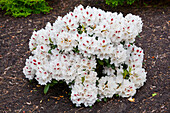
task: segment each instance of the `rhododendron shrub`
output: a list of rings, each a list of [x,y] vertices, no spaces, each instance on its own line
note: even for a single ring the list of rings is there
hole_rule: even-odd
[[[29,42],[29,47],[32,52],[32,56],[26,59],[26,65],[23,70],[26,77],[30,80],[35,78],[40,85],[47,85],[56,81],[64,81],[68,84],[71,89],[71,101],[78,106],[84,105],[85,106],[92,106],[97,100],[101,100],[105,98],[112,98],[114,94],[123,97],[130,97],[135,95],[137,89],[144,85],[144,83],[146,80],[146,73],[144,68],[142,68],[143,58],[144,54],[142,48],[138,47],[134,44],[135,39],[142,30],[142,22],[140,17],[131,14],[127,14],[124,18],[122,14],[103,11],[94,7],[92,8],[88,6],[85,8],[81,5],[75,8],[74,11],[69,13],[63,17],[59,16],[53,25],[48,22],[45,28],[34,32]]]

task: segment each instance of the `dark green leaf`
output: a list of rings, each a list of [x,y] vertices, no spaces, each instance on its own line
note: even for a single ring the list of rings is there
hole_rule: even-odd
[[[100,96],[98,93],[97,95],[98,99]]]
[[[117,94],[115,94],[115,97],[119,97],[119,95]]]
[[[109,69],[111,66],[111,64],[106,64],[106,65]]]
[[[50,54],[52,54],[51,49],[47,52]]]
[[[125,41],[123,41],[119,42],[123,45],[125,44]]]
[[[101,65],[105,64],[104,63],[103,61],[99,60],[98,59],[98,63]]]
[[[109,59],[104,59],[104,61],[107,63],[105,64],[109,64]]]
[[[112,69],[115,69],[115,65],[113,63],[111,66]]]
[[[51,87],[55,85],[55,83],[49,83]]]
[[[61,81],[59,81],[60,84],[61,82],[61,84],[65,82]]]
[[[98,40],[98,37],[95,37],[96,40]]]
[[[57,84],[59,82],[56,80],[52,80],[52,84],[53,83]]]
[[[73,52],[75,53],[79,53],[78,46],[74,47],[73,48]]]
[[[97,87],[99,83],[97,79],[96,84]]]

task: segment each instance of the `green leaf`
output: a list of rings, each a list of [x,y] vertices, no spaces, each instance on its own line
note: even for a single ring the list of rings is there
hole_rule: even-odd
[[[36,50],[36,46],[35,48],[32,49],[35,50]]]
[[[132,68],[133,67],[129,67],[129,74],[131,74]]]
[[[119,95],[117,94],[115,94],[115,97],[119,97]]]
[[[99,83],[97,79],[96,81],[96,85],[97,87]],[[100,96],[99,94],[98,96]]]
[[[138,34],[137,37],[141,38]]]
[[[89,35],[91,34],[88,34],[89,37],[93,37],[94,33],[93,34]]]
[[[97,98],[97,102],[100,102],[99,98],[98,100]]]
[[[51,49],[53,49],[57,48],[57,45],[54,45],[50,43]]]
[[[94,30],[95,29],[91,26],[87,26],[89,27]]]
[[[92,108],[92,106],[88,106],[91,108]]]
[[[69,95],[71,95],[70,91],[68,94]]]
[[[113,63],[111,66],[112,69],[115,69],[115,65]]]
[[[119,42],[123,45],[125,44],[125,41],[123,41]]]
[[[73,48],[73,52],[75,53],[79,53],[78,46],[74,47]]]
[[[61,50],[58,52],[62,54],[64,51],[65,50]]]
[[[104,61],[108,64],[109,63],[109,59],[104,59]]]
[[[55,83],[49,83],[51,87],[55,85]]]
[[[85,79],[85,77],[81,77],[82,79],[82,83],[84,83]]]
[[[148,3],[147,5],[144,1],[143,3],[147,8],[148,5]]]
[[[52,84],[53,83],[57,84],[59,82],[56,80],[52,80]]]
[[[105,64],[104,63],[103,61],[99,60],[98,59],[98,63],[101,65]]]
[[[128,71],[124,69],[123,77],[124,79],[128,79],[129,77],[129,72]]]
[[[106,64],[106,65],[109,69],[111,66],[111,64]]]
[[[52,54],[51,50],[53,49],[51,49],[47,52],[50,54]]]
[[[95,37],[96,40],[98,40],[98,37]]]
[[[60,84],[61,82],[61,84],[65,82],[61,81],[59,81]]]
[[[80,30],[79,29],[78,33],[81,34],[84,32]]]
[[[107,102],[107,98],[106,97],[103,99],[105,101],[103,102]]]
[[[107,82],[106,80],[105,85],[107,85],[108,81]]]
[[[48,92],[50,85],[51,84],[47,84],[44,88],[44,94],[46,94]]]
[[[83,31],[85,28],[85,26],[83,24],[82,27]]]
[[[152,96],[153,97],[157,95],[157,93],[153,93]]]
[[[50,37],[49,36],[49,40],[52,45],[53,43]]]
[[[133,45],[133,43],[128,43],[131,45]]]

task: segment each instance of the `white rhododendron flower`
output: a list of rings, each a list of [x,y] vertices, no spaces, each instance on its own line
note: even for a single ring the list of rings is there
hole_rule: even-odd
[[[97,89],[96,85],[88,85],[84,86],[81,84],[79,85],[74,85],[72,89],[72,91],[71,98],[72,102],[76,104],[76,106],[81,106],[81,104],[84,104],[87,108],[87,106],[91,106],[96,102],[97,98]]]
[[[107,97],[112,98],[112,97],[116,92],[116,88],[117,90],[118,85],[115,81],[113,77],[109,77],[105,76],[106,77],[102,77],[99,81],[98,90],[98,94],[100,95],[100,99],[101,98]]]
[[[23,72],[28,80],[36,79],[40,85],[52,86],[59,81],[63,81],[67,83],[71,89],[71,101],[78,106],[84,105],[85,107],[93,105],[98,99],[101,100],[107,98],[111,98],[115,95],[118,95],[122,97],[130,97],[135,95],[137,89],[144,85],[144,82],[146,82],[146,74],[145,70],[142,66],[144,55],[142,48],[136,46],[134,43],[136,36],[142,31],[142,27],[143,23],[140,17],[130,14],[128,14],[124,17],[122,13],[118,13],[106,12],[100,9],[93,7],[87,6],[86,8],[80,5],[73,10],[73,12],[68,12],[64,17],[58,16],[57,20],[52,24],[48,22],[45,28],[33,32],[29,42],[29,48],[32,54],[28,59],[26,59],[25,67],[23,68]]]
[[[134,95],[136,92],[136,87],[135,87],[133,82],[128,81],[130,80],[125,80],[125,78],[122,83],[118,89],[117,88],[117,92],[120,96],[125,97],[134,96]]]

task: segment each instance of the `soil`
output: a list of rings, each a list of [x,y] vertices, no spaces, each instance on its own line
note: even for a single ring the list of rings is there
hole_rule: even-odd
[[[142,7],[129,6],[123,7],[113,8],[105,4],[103,0],[54,0],[48,2],[53,8],[50,13],[46,14],[33,14],[25,18],[16,18],[9,16],[4,16],[4,11],[0,11],[0,113],[8,113],[21,112],[26,113],[30,112],[53,113],[70,113],[77,112],[86,113],[90,112],[95,113],[131,113],[149,113],[153,112],[158,113],[163,112],[168,113],[170,104],[169,74],[170,65],[169,64],[169,48],[170,34],[169,30],[170,22],[170,7],[150,7],[152,6]],[[136,45],[142,47],[144,51],[145,55],[144,61],[144,65],[143,65],[147,72],[147,81],[143,87],[139,89],[134,97],[136,102],[131,102],[126,98],[116,98],[108,99],[107,102],[96,102],[92,108],[88,108],[82,107],[76,108],[70,100],[68,95],[69,91],[68,87],[64,84],[58,84],[50,88],[47,94],[43,94],[43,86],[39,86],[37,82],[34,79],[31,83],[26,79],[22,71],[25,64],[25,60],[31,55],[29,50],[28,43],[34,29],[35,28],[38,30],[44,27],[49,22],[54,23],[58,16],[63,16],[69,12],[69,11],[73,11],[74,7],[80,4],[87,6],[94,6],[102,9],[106,11],[121,12],[125,15],[129,13],[133,14],[138,15],[142,18],[144,24],[142,33],[140,34],[141,38],[136,38]],[[157,94],[156,96],[152,96],[153,92]]]

